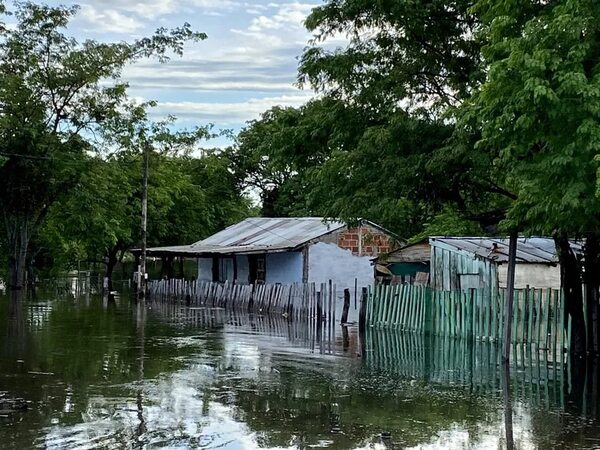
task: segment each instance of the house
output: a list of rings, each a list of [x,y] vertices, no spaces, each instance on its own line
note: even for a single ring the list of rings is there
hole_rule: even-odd
[[[244,283],[288,284],[298,282],[310,282],[323,283],[332,280],[339,288],[352,286],[356,277],[359,286],[373,284],[372,257],[391,251],[396,243],[396,237],[385,229],[371,222],[362,219],[357,227],[350,227],[343,222],[327,221],[320,217],[268,218],[253,217],[231,226],[201,241],[185,246],[150,248],[147,252],[148,256],[198,258],[198,279],[208,281],[233,281]]]
[[[430,275],[432,288],[438,290],[461,290],[473,288],[485,288],[494,293],[500,288],[506,288],[509,242],[508,238],[464,237],[431,237],[429,241],[431,248]],[[519,238],[516,252],[515,289],[523,289],[527,287],[560,289],[561,285],[560,267],[553,239],[545,237],[533,237],[529,238]],[[571,246],[577,252],[581,252],[581,245],[572,241]]]
[[[379,256],[373,260],[375,265],[377,281],[394,284],[427,284],[430,270],[431,247],[427,239],[419,242],[403,246],[388,253]]]

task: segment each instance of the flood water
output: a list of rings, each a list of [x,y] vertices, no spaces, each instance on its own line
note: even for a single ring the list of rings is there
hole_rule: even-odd
[[[0,349],[0,448],[49,448],[216,448],[223,449],[286,448],[330,448],[499,449],[600,448],[598,367],[590,363],[583,379],[574,379],[569,364],[552,364],[525,354],[507,380],[496,364],[499,350],[490,344],[467,343],[420,335],[370,331],[361,341],[357,328],[325,330],[319,342],[303,324],[290,324],[285,317],[258,317],[216,309],[188,308],[184,305],[147,302],[144,306],[133,303],[126,294],[109,303],[97,297],[73,297],[38,294],[37,298],[15,302],[0,296],[0,322],[2,338]]]

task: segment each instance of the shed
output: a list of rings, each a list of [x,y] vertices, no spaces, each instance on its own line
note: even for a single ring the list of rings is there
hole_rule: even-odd
[[[377,271],[381,271],[381,268],[385,268],[389,273],[387,278],[391,278],[392,285],[398,282],[411,284],[420,276],[426,284],[428,276],[427,275],[430,271],[431,247],[427,239],[419,242],[403,246],[389,253],[381,255],[373,260]]]
[[[363,219],[356,228],[337,221],[328,221],[319,217],[269,218],[254,217],[235,224],[205,239],[190,245],[150,248],[147,252],[149,256],[197,258],[198,264],[198,279],[208,281],[235,281],[243,283],[277,283],[314,282],[319,283],[331,280],[341,286],[349,286],[357,277],[360,287],[374,282],[370,258],[390,251],[396,243],[396,237],[386,229]]]
[[[506,287],[508,259],[509,239],[504,237],[495,238],[481,237],[431,237],[429,241],[431,246],[431,284],[435,290],[461,290],[473,288],[488,288],[493,292]],[[515,289],[530,287],[559,289],[561,285],[560,268],[553,239],[548,237],[518,238],[515,274]],[[581,252],[581,245],[572,241],[571,246],[577,253]]]

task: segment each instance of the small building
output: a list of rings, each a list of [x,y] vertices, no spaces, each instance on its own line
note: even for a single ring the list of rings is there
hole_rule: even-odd
[[[431,252],[431,247],[427,239],[419,242],[403,246],[389,253],[381,255],[374,260],[377,281],[380,282],[394,284],[427,284],[429,279]]]
[[[233,225],[201,241],[185,246],[151,248],[147,251],[148,256],[198,258],[198,279],[206,281],[235,281],[241,283],[289,284],[299,282],[311,282],[322,283],[331,280],[340,287],[350,287],[356,278],[359,286],[373,284],[372,258],[393,249],[396,244],[396,237],[385,229],[364,219],[357,227],[350,227],[342,222],[328,221],[318,217],[274,218],[253,217]]]
[[[500,288],[506,288],[509,244],[509,238],[463,237],[431,237],[429,241],[431,248],[431,285],[434,290],[462,290],[474,288],[490,289],[493,294]],[[518,238],[515,274],[515,289],[523,289],[527,287],[560,289],[561,285],[560,267],[553,239],[546,237]],[[576,252],[581,252],[581,245],[574,242],[570,244]]]

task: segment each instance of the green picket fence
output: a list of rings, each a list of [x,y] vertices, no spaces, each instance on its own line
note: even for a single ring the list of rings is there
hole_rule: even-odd
[[[370,289],[367,306],[367,324],[373,327],[389,328],[417,332],[430,332],[435,335],[495,342],[501,341],[503,337],[506,291],[502,289],[495,295],[490,295],[489,290],[479,289],[472,289],[464,291],[435,291],[428,287],[415,285],[380,285]],[[511,342],[516,345],[534,345],[539,350],[557,350],[569,348],[570,330],[570,320],[565,328],[564,298],[561,291],[549,289],[524,289],[515,291],[513,308],[512,337]]]
[[[429,288],[417,285],[378,285],[369,288],[369,292],[367,308],[367,323],[373,326],[381,326],[411,331],[424,331],[426,326]]]

